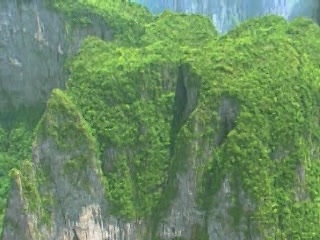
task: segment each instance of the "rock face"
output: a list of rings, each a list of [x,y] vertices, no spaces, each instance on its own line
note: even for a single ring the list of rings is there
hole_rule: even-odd
[[[8,229],[3,231],[3,239],[71,239],[74,235],[81,239],[104,239],[106,233],[103,230],[103,224],[101,217],[104,205],[104,192],[101,180],[101,173],[95,154],[93,141],[85,131],[86,127],[81,118],[74,110],[71,103],[59,91],[55,91],[48,105],[48,109],[39,125],[38,134],[33,151],[33,157],[32,162],[26,162],[22,174],[14,174],[15,182],[13,190],[14,197],[10,198],[9,205],[22,212],[20,220],[14,212],[8,211],[6,218]],[[68,129],[70,136],[62,141],[55,133],[61,135],[61,131],[55,128],[55,125],[64,130]],[[78,148],[65,152],[63,145],[68,143],[75,142],[80,144]],[[35,205],[33,214],[22,211],[24,209],[33,208],[34,203]],[[49,224],[38,229],[39,224],[43,224],[46,220]],[[11,231],[16,226],[22,231]],[[57,113],[56,108],[67,110]],[[80,165],[84,162],[88,163],[87,167]],[[82,174],[77,170],[83,166]],[[71,135],[75,135],[77,139],[72,139]]]
[[[47,109],[37,128],[37,136],[34,143],[32,161],[25,161],[20,172],[12,171],[13,183],[8,205],[8,210],[5,218],[6,226],[2,234],[2,240],[34,240],[51,239],[72,240],[76,239],[85,240],[97,240],[112,239],[131,240],[138,239],[143,235],[144,226],[139,219],[130,223],[121,221],[118,217],[112,216],[105,198],[105,190],[99,161],[96,154],[96,143],[86,123],[73,104],[60,90],[54,90],[48,104]],[[64,131],[68,131],[66,138],[61,137]]]
[[[318,43],[320,28],[309,20],[301,19],[289,23],[280,17],[272,16],[254,19],[242,24],[226,35],[219,37],[206,17],[182,15],[167,12],[142,26],[142,40],[136,43],[129,30],[122,35],[124,41],[105,41],[108,31],[104,32],[94,24],[87,29],[79,30],[76,26],[64,35],[52,35],[53,40],[48,40],[51,33],[43,25],[57,21],[52,27],[65,26],[64,17],[35,1],[17,4],[5,2],[7,18],[11,8],[22,12],[41,8],[43,13],[27,15],[34,20],[32,42],[26,44],[34,47],[31,56],[36,49],[55,55],[56,65],[51,64],[61,76],[66,51],[72,55],[79,47],[80,40],[89,33],[100,34],[100,38],[91,36],[82,43],[81,50],[69,64],[70,76],[64,89],[54,89],[51,93],[45,112],[34,131],[33,154],[23,162],[20,169],[11,170],[12,184],[2,235],[3,240],[185,240],[235,240],[294,239],[320,239],[318,223],[320,213],[319,200],[320,143],[319,106],[320,47]],[[128,18],[122,7],[141,17],[131,6],[123,3],[118,10],[122,19]],[[3,98],[3,105],[19,106],[23,100]],[[34,74],[20,58],[13,65]],[[29,95],[28,89],[16,88],[22,94]],[[40,100],[36,94],[27,104]],[[44,82],[39,81],[35,86],[40,86]],[[12,96],[9,88],[5,91]],[[114,19],[118,27],[123,27]],[[306,218],[305,225],[300,224]]]
[[[23,1],[0,0],[0,111],[8,110],[14,108],[36,106],[45,104],[53,88],[64,88],[67,75],[64,70],[64,64],[67,57],[73,56],[79,48],[82,40],[89,35],[95,35],[107,39],[112,39],[111,31],[103,20],[94,16],[90,16],[92,24],[88,27],[81,25],[70,27],[67,18],[55,11],[44,1],[39,0]]]
[[[22,210],[24,209],[24,201],[22,195],[23,195],[21,185],[21,179],[17,179],[17,181],[12,184],[12,188],[10,196],[9,195],[10,200],[6,214],[7,215],[7,219],[12,219],[14,224],[8,224],[8,229],[2,233],[2,239],[32,239],[33,234],[32,232],[33,230],[30,225],[32,223],[25,214],[22,214]],[[18,219],[17,216],[21,216]]]

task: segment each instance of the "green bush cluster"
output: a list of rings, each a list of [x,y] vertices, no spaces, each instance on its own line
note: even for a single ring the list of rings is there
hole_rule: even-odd
[[[206,18],[200,15],[191,15],[174,13],[167,11],[156,17],[155,20],[149,23],[145,27],[145,33],[142,37],[142,42],[146,45],[151,45],[157,42],[166,43],[171,45],[175,44],[179,49],[179,46],[186,45],[190,47],[194,47],[198,48],[200,46],[204,43],[209,42],[217,36],[217,32],[209,18]]]
[[[10,170],[15,169],[24,169],[28,171],[24,164],[27,164],[25,159],[30,159],[31,155],[32,147],[33,132],[36,124],[40,117],[43,111],[43,107],[39,106],[38,108],[31,108],[11,109],[11,111],[3,112],[1,113],[0,130],[0,234],[2,231],[3,220],[7,204],[7,198],[11,186],[10,175]],[[28,183],[29,180],[25,182]]]
[[[148,10],[140,5],[117,0],[81,0],[77,1],[67,0],[56,0],[52,1],[47,1],[47,4],[54,9],[63,13],[67,21],[66,27],[71,31],[75,26],[86,27],[91,27],[94,18],[98,18],[105,22],[114,36],[114,40],[119,44],[129,46],[136,46],[142,44],[140,39],[144,32],[144,27],[146,23],[151,22],[154,18]]]
[[[47,104],[47,108],[35,130],[36,140],[40,142],[42,138],[52,137],[57,145],[61,150],[65,150],[69,151],[79,149],[84,145],[89,147],[92,151],[96,151],[95,139],[91,135],[91,130],[84,121],[75,104],[59,89],[55,89],[52,93],[50,98]]]
[[[22,188],[22,194],[24,213],[28,214],[32,214],[38,217],[39,221],[35,227],[39,227],[42,225],[50,225],[51,223],[52,214],[54,209],[54,197],[52,193],[48,191],[46,192],[41,191],[40,188],[49,188],[48,181],[48,175],[41,169],[36,166],[29,160],[25,160],[20,163],[19,168],[15,168],[11,169],[10,174],[11,178],[15,181],[15,185],[18,189]]]

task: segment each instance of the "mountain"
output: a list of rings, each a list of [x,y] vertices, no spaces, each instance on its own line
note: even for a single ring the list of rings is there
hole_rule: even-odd
[[[235,1],[227,0],[169,0],[171,1],[163,0],[156,1],[148,0],[136,0],[133,2],[137,2],[149,8],[154,13],[160,13],[163,11],[168,9],[179,12],[192,13],[200,13],[209,16],[213,21],[218,31],[224,33],[228,31],[243,21],[247,19],[264,15],[276,14],[282,16],[287,19],[291,20],[298,16],[302,16],[314,19],[318,19],[319,1],[317,0],[262,0],[258,1],[250,0],[239,0]]]
[[[3,25],[1,56],[7,57],[6,66],[13,69],[1,69],[0,78],[5,94],[1,94],[0,163],[6,170],[10,169],[10,191],[5,213],[1,240],[77,239],[98,240],[153,240],[318,239],[320,235],[319,226],[319,181],[320,163],[319,146],[320,27],[307,18],[298,18],[290,22],[280,16],[270,15],[246,20],[224,35],[219,35],[210,18],[196,14],[175,13],[167,11],[156,17],[144,8],[134,3],[107,1],[59,1],[47,2],[33,0],[29,1],[2,1]],[[1,193],[7,191],[8,180],[1,171],[0,181],[7,186]],[[26,47],[14,47],[17,41]],[[38,95],[41,86],[45,91]],[[24,84],[18,82],[19,75]]]

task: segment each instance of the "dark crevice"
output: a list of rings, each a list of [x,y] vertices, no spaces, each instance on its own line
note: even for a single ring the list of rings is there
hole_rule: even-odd
[[[223,97],[220,103],[219,110],[219,116],[220,120],[219,121],[218,132],[216,136],[216,145],[219,146],[226,140],[227,136],[231,130],[235,128],[236,124],[236,120],[238,116],[240,111],[240,107],[238,102],[236,98],[230,97]]]
[[[168,208],[171,200],[174,198],[177,191],[177,185],[176,172],[178,161],[173,160],[173,156],[175,151],[175,144],[177,136],[179,132],[182,127],[186,122],[190,115],[195,109],[197,105],[199,88],[200,84],[200,78],[195,74],[190,71],[190,65],[180,65],[177,71],[177,79],[175,91],[175,96],[173,106],[173,118],[171,127],[170,138],[170,145],[169,150],[172,161],[169,165],[167,174],[166,179],[163,185],[164,190],[163,195],[160,200],[158,205],[154,212],[152,219],[156,219],[152,224],[151,236],[157,236],[157,227],[159,223],[160,219],[164,218],[163,214],[166,212],[163,210]]]
[[[72,229],[74,234],[73,240],[80,240],[80,239],[75,229],[75,228]]]
[[[171,156],[173,155],[175,146],[175,142],[177,135],[184,124],[192,112],[193,112],[197,105],[198,94],[199,88],[199,83],[200,81],[198,77],[190,71],[190,66],[186,65],[180,65],[178,71],[178,77],[176,85],[173,112],[173,118],[171,130],[171,145],[170,150]]]

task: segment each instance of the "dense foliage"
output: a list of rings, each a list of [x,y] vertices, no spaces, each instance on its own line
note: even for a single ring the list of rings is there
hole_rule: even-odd
[[[142,38],[147,46],[140,48],[122,48],[94,39],[88,39],[71,68],[73,74],[69,82],[69,92],[77,102],[84,116],[92,125],[100,142],[111,148],[118,154],[114,168],[117,174],[107,171],[107,197],[114,203],[119,214],[125,217],[142,216],[150,214],[162,200],[159,195],[171,186],[163,187],[173,169],[178,170],[177,162],[183,163],[182,154],[193,147],[195,140],[206,142],[197,150],[200,157],[206,154],[207,144],[216,149],[211,153],[212,159],[205,159],[199,166],[199,184],[200,194],[199,204],[209,211],[212,194],[217,192],[226,177],[230,178],[231,185],[234,190],[232,213],[235,226],[244,215],[255,221],[257,229],[268,236],[272,230],[272,237],[297,238],[320,236],[317,228],[318,220],[318,187],[313,177],[318,165],[318,150],[313,146],[319,139],[318,123],[314,118],[319,115],[315,107],[318,103],[319,74],[317,69],[319,45],[319,28],[311,22],[303,19],[297,20],[290,24],[278,17],[272,16],[248,21],[226,35],[215,40],[214,35],[207,35],[204,42],[200,41],[202,34],[192,35],[200,38],[196,40],[184,33],[182,26],[179,33],[167,34],[171,27],[167,20],[171,22],[180,21],[181,16],[164,13],[155,23],[147,26],[146,34]],[[165,107],[172,106],[174,89],[162,86],[174,86],[177,79],[177,67],[183,62],[188,63],[201,80],[199,105],[178,135],[176,154],[169,155],[172,110],[164,108],[158,101],[168,93]],[[220,129],[218,111],[221,101],[228,98],[233,99],[239,104],[239,115],[234,128],[226,135],[223,143],[217,146],[214,140]],[[240,192],[243,190],[248,193],[257,208],[248,211],[241,206]],[[202,130],[194,129],[194,122],[201,122]],[[300,226],[301,219],[311,219],[305,226]],[[171,81],[169,85],[164,71],[170,72]],[[141,127],[155,134],[150,135],[140,131]],[[163,50],[158,52],[159,41]],[[104,161],[110,161],[107,154]],[[155,29],[147,29],[153,25]],[[95,95],[94,100],[89,97]],[[152,115],[157,117],[152,120]],[[162,29],[160,33],[156,29]],[[168,68],[168,62],[172,68]]]
[[[96,141],[105,179],[106,197],[113,207],[113,214],[129,220],[136,217],[151,219],[154,225],[164,215],[176,191],[176,173],[186,171],[191,161],[196,172],[198,205],[208,216],[217,203],[214,199],[224,181],[229,180],[232,190],[230,214],[236,229],[243,218],[253,222],[256,229],[267,239],[316,239],[320,238],[319,221],[320,182],[317,176],[320,170],[319,148],[320,138],[319,122],[320,52],[320,28],[307,19],[298,19],[289,23],[279,17],[271,16],[248,20],[227,34],[219,37],[208,19],[200,16],[182,15],[167,12],[154,18],[144,9],[133,4],[110,1],[85,1],[79,2],[56,1],[54,7],[75,19],[85,15],[85,10],[102,15],[115,31],[115,40],[109,43],[92,36],[85,40],[79,53],[69,64],[71,75],[64,92],[55,91],[37,131],[38,136],[45,133],[54,137],[59,146],[66,150],[77,147],[78,142],[68,145],[68,138],[79,130],[90,143]],[[10,164],[4,166],[5,171],[14,166],[13,162],[26,156],[16,156],[16,146],[27,146],[26,134],[13,127],[12,138],[1,138],[1,146],[7,146],[2,152],[0,164]],[[233,119],[220,113],[227,102],[235,112]],[[72,161],[71,167],[80,171],[87,163],[86,159]],[[63,112],[71,118],[65,124],[53,120]],[[197,102],[192,106],[190,89],[197,91]],[[181,105],[177,96],[181,90],[177,86],[184,88],[183,99],[185,105]],[[38,193],[32,184],[32,192],[27,197],[32,199],[32,193],[39,199]],[[243,195],[252,202],[252,206],[246,208]],[[0,134],[7,135],[8,130],[1,130]],[[6,193],[7,183],[0,190]],[[52,125],[45,127],[44,123],[52,121]],[[200,238],[207,239],[208,235],[204,234]],[[5,159],[15,158],[12,162]]]
[[[209,117],[210,109],[218,109],[222,99],[236,99],[240,106],[240,112],[234,128],[225,136],[225,140],[214,152],[214,157],[209,163],[207,172],[204,176],[205,183],[203,196],[207,196],[208,192],[216,193],[220,188],[220,183],[228,176],[234,189],[234,220],[236,224],[243,215],[247,214],[257,221],[257,227],[265,233],[265,237],[289,239],[317,239],[320,233],[318,229],[319,220],[318,193],[319,189],[313,174],[319,167],[319,150],[316,146],[320,136],[318,118],[319,90],[319,70],[320,32],[318,26],[308,20],[299,19],[289,24],[279,17],[271,16],[246,22],[216,42],[208,45],[206,49],[211,49],[212,55],[199,53],[201,59],[195,66],[195,70],[203,77],[201,101],[193,118],[204,120],[203,126],[209,126],[213,122],[219,123],[219,117],[214,113]],[[241,188],[247,191],[257,206],[253,212],[246,212],[241,194]],[[214,137],[222,126],[218,124],[218,129],[207,127],[202,134]],[[307,223],[302,219],[309,219]]]
[[[33,130],[36,123],[39,119],[42,113],[42,109],[41,107],[38,109],[19,109],[14,111],[1,113],[0,126],[0,233],[2,229],[2,220],[4,216],[6,207],[7,198],[9,190],[10,185],[9,172],[12,168],[19,166],[22,160],[30,158],[31,155],[32,139]]]
[[[177,161],[184,161],[178,153],[173,156],[164,153],[169,149],[170,111],[162,111],[159,107],[148,112],[150,104],[158,107],[158,98],[163,96],[168,89],[162,89],[153,84],[167,81],[166,77],[159,77],[163,71],[168,71],[167,63],[171,61],[171,86],[177,79],[174,69],[182,62],[188,63],[201,80],[199,105],[179,134],[177,150],[180,154],[187,151],[189,138],[190,149],[197,138],[216,148],[209,159],[199,166],[199,174],[203,176],[203,181],[199,180],[200,197],[199,202],[204,208],[208,208],[212,194],[216,192],[226,177],[230,178],[231,185],[234,190],[232,213],[235,226],[245,214],[256,222],[256,227],[267,236],[272,231],[272,237],[291,238],[312,238],[319,235],[318,228],[318,189],[317,180],[313,177],[318,168],[318,151],[314,144],[319,141],[318,123],[314,118],[319,115],[315,107],[318,103],[319,71],[317,67],[319,46],[318,38],[320,29],[311,22],[303,19],[297,20],[290,24],[280,18],[271,16],[245,22],[241,26],[215,41],[213,36],[209,43],[196,41],[200,47],[193,45],[195,40],[179,39],[183,34],[177,34],[179,43],[187,42],[168,56],[166,50],[175,45],[174,34],[161,35],[168,46],[162,45],[166,54],[161,56],[158,51],[156,42],[151,41],[147,47],[138,49],[110,48],[110,44],[91,39],[84,45],[83,50],[72,66],[73,75],[69,83],[70,94],[76,99],[80,96],[88,96],[88,100],[84,97],[78,103],[85,117],[97,130],[97,137],[101,139],[115,150],[125,148],[126,154],[119,153],[115,169],[123,171],[118,180],[113,173],[107,173],[109,199],[119,204],[116,209],[127,217],[141,215],[136,199],[146,214],[156,206],[163,188],[155,188],[151,186],[163,186],[163,176],[169,177],[169,173]],[[216,147],[214,140],[220,128],[218,111],[220,102],[225,98],[232,98],[239,103],[240,112],[234,128],[226,135],[223,143]],[[240,193],[241,189],[247,192],[257,207],[247,213],[241,204]],[[141,133],[137,124],[142,122],[145,129],[160,128],[165,137],[156,132],[140,141]],[[194,129],[194,121],[200,121],[203,126],[203,132]],[[149,29],[143,37],[154,39],[154,33]],[[198,149],[199,155],[205,155],[206,144],[202,144],[203,148]],[[158,114],[157,123],[151,121],[150,114]],[[174,16],[165,14],[157,22],[166,22],[166,18]],[[163,27],[165,32],[171,26],[164,24],[155,29]],[[301,219],[309,219],[308,224],[300,225]],[[145,148],[151,155],[141,155]],[[89,96],[93,94],[97,97],[93,102]],[[142,67],[145,72],[134,73]],[[158,144],[147,144],[158,139]],[[150,89],[141,88],[141,81],[143,86],[147,85]],[[172,106],[172,99],[165,106]],[[152,59],[155,51],[158,59]],[[136,162],[144,161],[143,167]],[[130,144],[134,145],[135,151],[130,148]],[[151,66],[144,62],[153,62]],[[136,104],[143,106],[137,109]],[[160,189],[153,192],[149,189]]]
[[[95,38],[90,38],[85,41],[79,54],[70,66],[72,75],[67,84],[67,94],[70,94],[80,108],[85,119],[90,122],[100,143],[102,159],[103,162],[111,162],[112,167],[103,167],[107,177],[107,197],[113,202],[116,213],[126,218],[149,216],[157,207],[163,194],[163,187],[168,177],[167,171],[170,166],[170,138],[175,87],[178,76],[178,66],[184,47],[197,45],[197,47],[216,37],[216,32],[207,18],[196,16],[180,15],[167,12],[155,19],[154,23],[147,24],[145,33],[142,38],[143,47],[138,48],[130,47],[121,47],[117,44],[104,42]],[[178,30],[173,26],[179,26]]]
[[[88,27],[92,26],[92,18],[97,17],[106,23],[110,28],[114,36],[114,40],[119,44],[129,46],[133,46],[140,45],[140,39],[144,32],[144,28],[145,24],[152,22],[154,17],[145,8],[140,5],[124,1],[102,0],[81,0],[77,1],[67,0],[55,0],[53,1],[48,1],[48,5],[59,12],[63,12],[67,19],[66,29],[67,27],[71,32],[75,25],[79,25],[83,27]]]

